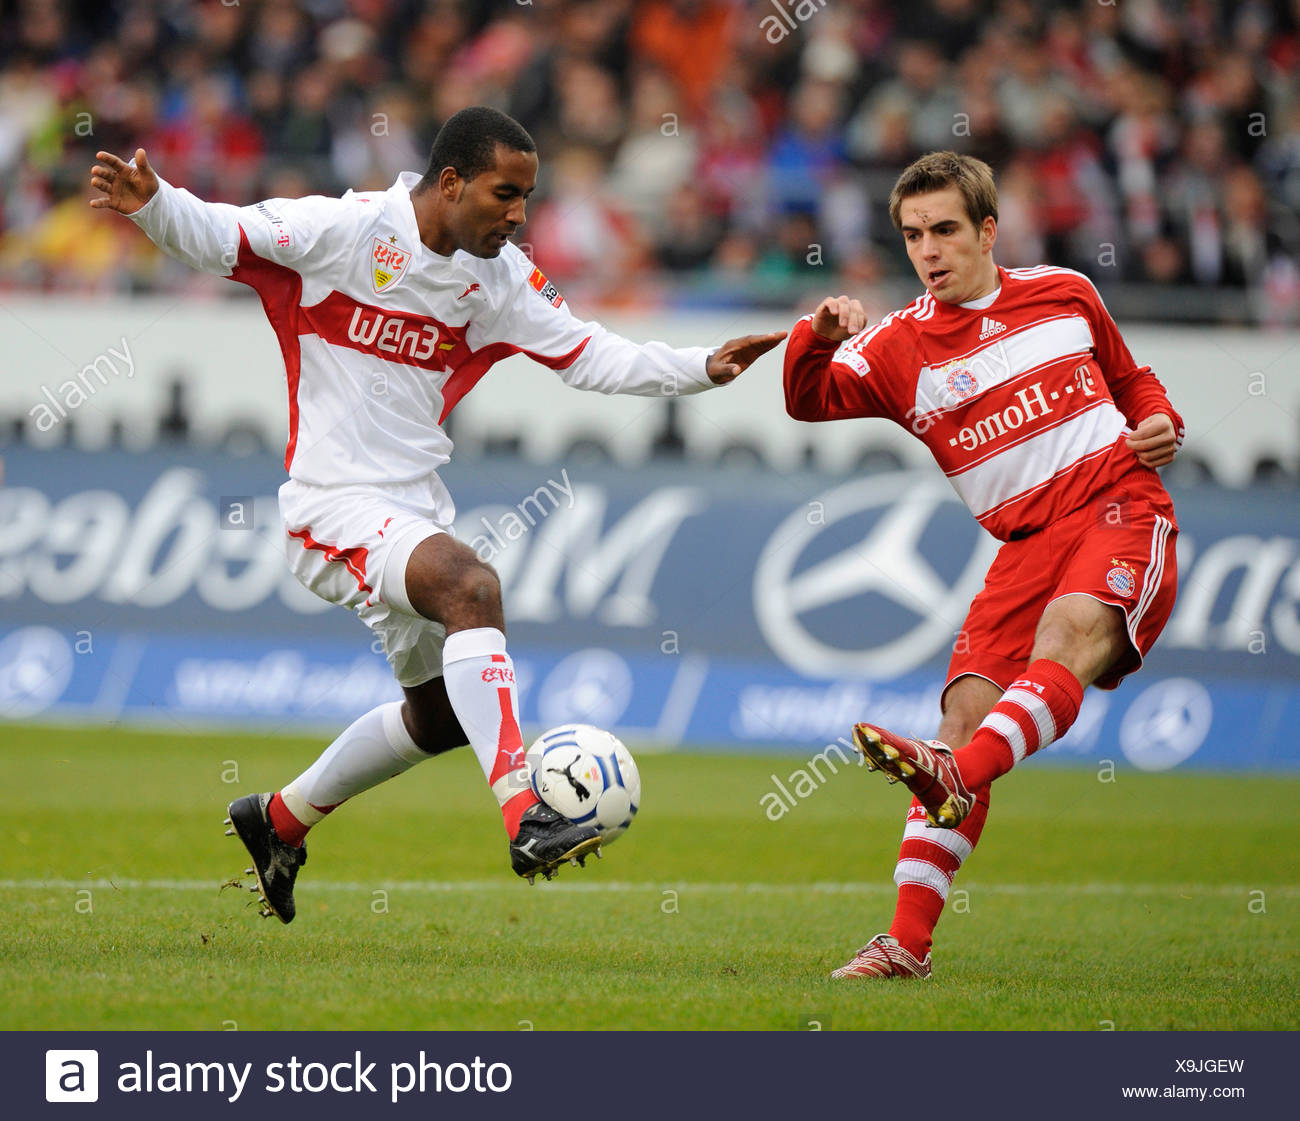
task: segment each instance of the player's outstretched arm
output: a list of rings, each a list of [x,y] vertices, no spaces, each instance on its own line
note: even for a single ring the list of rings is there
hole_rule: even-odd
[[[113,210],[130,219],[163,252],[196,270],[221,277],[235,277],[242,253],[291,267],[316,241],[322,210],[343,205],[336,200],[300,200],[278,199],[247,207],[204,201],[183,188],[173,186],[155,172],[144,149],[136,149],[133,166],[111,152],[100,151],[91,170],[90,185],[98,194],[89,201],[92,208]],[[263,275],[254,271],[246,275],[252,278]]]
[[[824,338],[837,342],[842,342],[861,332],[865,328],[867,318],[865,310],[860,302],[843,294],[837,297],[828,297],[819,304],[812,317],[811,326],[814,332]]]
[[[711,381],[717,385],[725,385],[733,380],[763,354],[769,351],[786,338],[787,331],[765,333],[734,338],[721,345],[709,358],[706,365],[706,371]]]
[[[96,154],[97,164],[91,168],[90,186],[101,193],[89,201],[92,208],[110,209],[125,215],[134,214],[146,205],[159,189],[159,179],[149,164],[144,148],[136,149],[134,167],[112,153],[101,151]]]
[[[796,324],[785,353],[783,383],[787,413],[796,420],[817,421],[894,415],[889,403],[881,397],[881,387],[887,380],[883,373],[888,364],[873,351],[868,355],[861,347],[841,357],[842,344],[860,335],[867,326],[867,315],[861,303],[844,295],[824,299],[810,316],[805,316]]]

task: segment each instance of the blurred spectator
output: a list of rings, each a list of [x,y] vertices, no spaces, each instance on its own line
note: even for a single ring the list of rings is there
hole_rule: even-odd
[[[824,189],[847,162],[839,126],[841,90],[836,84],[818,80],[805,80],[792,95],[789,122],[775,136],[768,151],[767,167],[770,203],[783,215],[794,209],[813,212],[820,206]]]
[[[693,114],[706,111],[711,93],[729,68],[736,21],[750,17],[736,6],[723,0],[647,0],[638,5],[630,39],[635,52],[672,74],[684,94]]]
[[[1288,120],[1283,121],[1261,149],[1258,164],[1265,179],[1268,192],[1291,217],[1293,223],[1300,214],[1300,101],[1290,109]]]
[[[665,201],[692,178],[699,156],[697,138],[689,118],[683,120],[683,103],[674,85],[664,72],[648,68],[639,71],[633,78],[631,97],[631,127],[618,148],[610,170],[607,188],[659,243],[663,242]],[[703,207],[704,199],[698,196],[691,204]]]
[[[254,27],[249,46],[249,60],[252,67],[266,71],[282,73],[290,72],[310,63],[314,54],[314,36],[313,29],[305,12],[290,4],[272,3],[261,7],[254,18]],[[346,26],[342,22],[333,27]]]
[[[755,265],[756,280],[761,284],[789,284],[795,281],[815,279],[819,284],[825,281],[826,271],[820,245],[817,240],[817,227],[814,215],[808,212],[792,211],[783,216],[778,227],[778,239],[761,254]]]
[[[897,77],[880,84],[858,110],[849,125],[849,146],[855,156],[868,157],[879,152],[881,145],[880,126],[882,117],[902,113],[907,116],[912,147],[921,151],[952,147],[958,131],[955,127],[962,107],[958,91],[949,80],[949,69],[935,44],[924,40],[902,42],[897,49]]]
[[[1270,262],[1281,248],[1279,239],[1270,232],[1268,224],[1268,203],[1261,182],[1253,170],[1245,166],[1237,166],[1227,174],[1223,189],[1223,208],[1225,215],[1223,234],[1223,283],[1233,286],[1256,286],[1264,280]]]
[[[1048,259],[1043,234],[1043,220],[1041,211],[1042,193],[1035,160],[1026,155],[1018,158],[1005,168],[999,179],[999,218],[995,257],[1005,267],[1031,267]]]
[[[1118,235],[1113,219],[1112,187],[1099,162],[1100,143],[1094,134],[1081,127],[1068,100],[1059,96],[1047,98],[1040,111],[1042,137],[1032,149],[1040,198],[1039,211],[1046,258],[1091,272],[1102,245],[1114,245]]]
[[[259,171],[263,147],[262,137],[254,123],[237,109],[231,81],[222,75],[200,75],[178,96],[176,110],[154,140],[153,162],[170,181],[183,184],[201,196],[216,201],[245,203]],[[309,155],[316,138],[300,129],[291,135],[288,122],[279,140],[282,154]],[[319,112],[326,90],[312,90],[310,76],[301,83],[299,113]]]
[[[30,141],[56,115],[58,104],[54,72],[41,67],[34,55],[22,55],[0,74],[0,172],[7,182],[24,158]]]
[[[986,6],[977,0],[933,0],[929,4],[898,5],[899,37],[924,39],[935,47],[948,62],[956,62],[967,48],[978,39],[981,26],[987,17]]]
[[[324,64],[316,63],[304,69],[290,80],[287,109],[276,138],[276,154],[278,158],[302,165],[314,179],[321,183],[323,188],[332,187],[330,158],[334,143],[332,112],[334,87],[328,70]]]
[[[1084,21],[1078,12],[1070,9],[1061,9],[1050,13],[1043,50],[1052,70],[1074,93],[1078,109],[1085,120],[1094,125],[1104,120],[1104,106],[1101,100],[1104,83],[1102,71],[1103,62],[1094,53],[1085,31]]]
[[[1106,141],[1130,238],[1138,246],[1146,245],[1161,229],[1160,174],[1176,153],[1178,133],[1169,111],[1166,87],[1158,78],[1140,73],[1136,68],[1126,65],[1117,70],[1110,85],[1110,98],[1117,113],[1106,135]]]
[[[1185,135],[1178,167],[1174,170],[1164,196],[1170,217],[1188,250],[1192,276],[1198,284],[1215,285],[1223,282],[1223,245],[1222,230],[1224,219],[1220,195],[1220,185],[1229,166],[1222,126],[1213,120],[1192,126]]]
[[[550,190],[546,199],[530,211],[524,234],[540,267],[554,280],[564,283],[581,305],[602,296],[616,301],[626,298],[646,262],[647,249],[637,225],[604,187],[604,164],[597,150],[571,146],[550,160]]]
[[[1013,141],[1022,146],[1035,146],[1054,138],[1048,117],[1050,113],[1059,117],[1061,102],[1071,106],[1074,92],[1059,73],[1055,72],[1045,45],[1025,37],[1015,41],[1011,51],[1011,67],[998,84],[997,92],[1005,125]]]
[[[617,82],[612,74],[594,62],[579,58],[566,58],[556,67],[556,104],[554,126],[564,142],[597,148],[605,155],[611,155],[624,135],[627,124]]]
[[[1185,283],[1189,279],[1185,257],[1178,241],[1171,237],[1162,234],[1146,242],[1142,248],[1140,277],[1158,284],[1169,285]]]
[[[847,85],[854,80],[860,68],[860,60],[852,44],[853,18],[849,10],[827,8],[818,19],[808,24],[807,41],[801,53],[801,70],[806,77]]]
[[[679,185],[668,195],[665,210],[655,241],[655,256],[660,265],[671,272],[687,272],[706,266],[713,257],[722,238],[723,228],[709,211],[704,194],[695,184],[687,182]]]
[[[0,240],[0,270],[19,279],[24,288],[37,291],[60,287],[72,287],[84,290],[105,291],[118,286],[125,276],[152,257],[121,223],[101,223],[79,192],[73,194],[73,184],[56,181],[55,188],[62,199],[44,212],[30,227],[7,231]]]
[[[766,211],[764,172],[766,148],[758,106],[741,88],[729,86],[718,91],[715,110],[705,121],[696,172],[710,209],[721,222],[736,224],[757,234],[761,228]]]
[[[1256,75],[1250,59],[1238,52],[1225,52],[1212,56],[1187,90],[1188,114],[1193,121],[1216,119],[1222,123],[1229,149],[1240,158],[1252,159],[1266,136],[1269,104],[1265,92]]]
[[[428,161],[428,147],[418,137],[418,110],[408,92],[399,86],[376,91],[351,123],[335,131],[331,157],[335,177],[340,184],[358,189],[388,188],[403,170],[423,171]]]
[[[162,174],[208,198],[243,203],[262,197],[388,186],[400,170],[422,171],[438,125],[465,104],[491,103],[517,115],[538,141],[542,170],[524,236],[547,270],[596,299],[659,301],[677,290],[726,301],[761,300],[786,308],[805,285],[915,285],[885,209],[895,175],[921,152],[951,146],[992,162],[1003,192],[999,259],[1008,264],[1063,263],[1104,281],[1244,289],[1258,322],[1294,322],[1300,311],[1300,0],[1127,0],[1122,4],[1056,0],[851,0],[801,5],[789,0],[282,0],[235,4],[212,0],[19,0],[0,9],[0,287],[133,288],[240,291],[176,272],[121,225],[85,210],[85,174],[96,150],[147,147]]]

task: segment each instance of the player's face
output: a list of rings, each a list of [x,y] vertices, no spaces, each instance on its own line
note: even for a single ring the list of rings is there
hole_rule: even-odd
[[[515,151],[497,144],[495,166],[465,182],[456,207],[456,230],[458,247],[479,258],[493,258],[499,255],[506,242],[525,221],[526,200],[535,188],[538,166],[537,154]]]
[[[921,281],[936,299],[949,303],[967,302],[987,294],[996,287],[997,275],[991,252],[996,235],[996,223],[990,216],[977,228],[966,213],[962,195],[956,186],[904,199],[900,209],[901,227],[908,255]]]

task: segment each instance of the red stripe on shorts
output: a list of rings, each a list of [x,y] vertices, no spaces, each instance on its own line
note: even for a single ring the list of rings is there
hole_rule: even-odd
[[[288,531],[290,536],[301,540],[305,548],[322,551],[327,561],[343,563],[356,580],[360,590],[370,594],[374,591],[365,581],[365,567],[368,551],[365,547],[340,548],[318,542],[311,536],[310,527],[305,527],[300,531]]]

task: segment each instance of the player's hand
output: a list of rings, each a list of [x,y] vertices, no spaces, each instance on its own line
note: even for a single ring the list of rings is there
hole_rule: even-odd
[[[97,164],[92,167],[90,185],[102,194],[90,200],[90,207],[111,209],[125,215],[137,213],[159,189],[159,180],[149,164],[144,148],[136,149],[134,168],[112,153],[101,151],[96,154]]]
[[[731,339],[717,348],[709,358],[706,367],[706,372],[713,383],[719,385],[727,384],[733,380],[759,357],[779,344],[787,335],[786,331],[749,335]]]
[[[1172,419],[1164,413],[1157,413],[1143,420],[1126,441],[1127,445],[1137,456],[1140,463],[1149,468],[1157,468],[1172,462],[1176,453],[1177,433]]]
[[[811,323],[813,331],[819,335],[832,341],[841,342],[861,332],[866,327],[867,317],[862,304],[857,300],[842,295],[824,299],[814,312]]]

